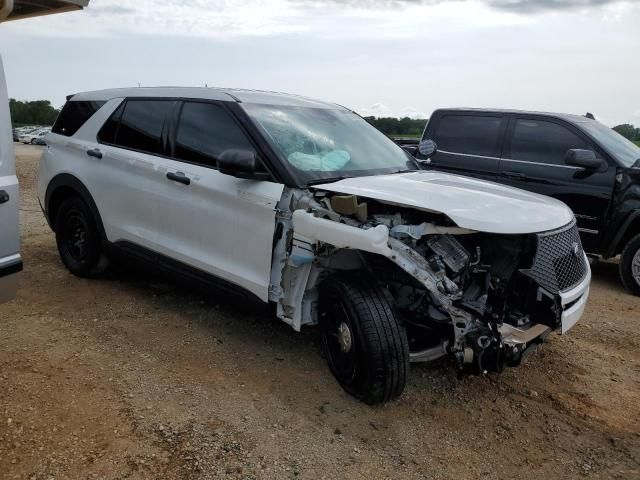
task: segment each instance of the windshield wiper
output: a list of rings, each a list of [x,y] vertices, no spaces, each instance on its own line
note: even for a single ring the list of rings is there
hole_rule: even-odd
[[[342,180],[347,178],[351,178],[351,176],[349,175],[340,175],[342,176],[338,176],[322,178],[317,179],[307,182],[307,185],[313,185],[326,183],[330,183]]]

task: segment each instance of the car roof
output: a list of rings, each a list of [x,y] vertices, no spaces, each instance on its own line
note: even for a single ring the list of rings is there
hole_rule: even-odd
[[[561,119],[571,123],[587,123],[585,122],[595,121],[582,115],[537,111],[510,109],[488,108],[469,108],[460,107],[456,108],[447,108],[437,109],[437,112],[447,112],[451,111],[456,112],[491,113],[504,114],[508,114],[531,115],[552,117]]]
[[[243,89],[204,87],[134,87],[103,90],[79,93],[67,98],[73,101],[106,101],[116,98],[134,97],[155,98],[184,98],[225,101],[244,103],[251,103],[333,109],[340,109],[345,108],[338,105],[309,98],[304,96],[275,92]]]

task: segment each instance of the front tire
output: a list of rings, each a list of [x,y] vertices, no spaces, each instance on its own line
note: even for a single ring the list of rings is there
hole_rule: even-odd
[[[383,290],[370,281],[338,278],[330,279],[324,283],[321,293],[320,325],[323,345],[329,368],[344,390],[358,399],[370,405],[386,402],[399,397],[404,389],[409,369],[409,348],[405,328],[397,318]]]
[[[70,272],[79,277],[93,277],[103,272],[107,266],[107,259],[103,252],[101,239],[96,220],[87,205],[79,197],[72,197],[63,201],[56,216],[55,223],[56,241],[61,260]]]
[[[638,234],[629,241],[622,252],[619,267],[619,269],[621,280],[626,289],[636,296],[640,296],[640,234]]]

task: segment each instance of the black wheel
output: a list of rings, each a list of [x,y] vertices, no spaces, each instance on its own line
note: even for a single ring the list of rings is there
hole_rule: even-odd
[[[376,404],[391,400],[400,396],[404,389],[409,368],[409,348],[405,329],[394,314],[393,310],[382,289],[370,282],[359,280],[335,277],[327,280],[322,287],[321,296],[320,326],[323,344],[330,370],[344,389],[352,395],[368,404]]]
[[[36,144],[36,140],[34,137],[33,139],[31,139],[30,143],[32,144],[30,145],[34,145]]]
[[[619,267],[620,277],[625,288],[635,295],[640,297],[640,234],[638,234],[629,241],[622,252]]]
[[[103,272],[107,265],[107,260],[102,251],[102,244],[96,221],[87,205],[80,198],[72,197],[63,201],[56,216],[55,223],[56,240],[59,253],[63,263],[73,274],[82,277],[93,277]]]

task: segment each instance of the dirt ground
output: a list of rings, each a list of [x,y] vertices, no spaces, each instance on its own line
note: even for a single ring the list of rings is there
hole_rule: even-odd
[[[347,478],[508,479],[603,478],[640,479],[640,300],[626,293],[618,282],[615,263],[595,265],[590,302],[585,316],[567,336],[556,335],[517,369],[510,369],[498,378],[458,378],[451,362],[413,366],[405,393],[398,401],[373,409],[344,394],[325,366],[314,332],[298,334],[265,314],[245,311],[219,298],[190,292],[169,281],[134,272],[117,271],[100,280],[83,280],[68,274],[59,261],[53,237],[39,209],[34,190],[40,147],[17,146],[17,165],[22,188],[22,251],[25,262],[18,299],[0,307],[0,479],[72,479]]]

